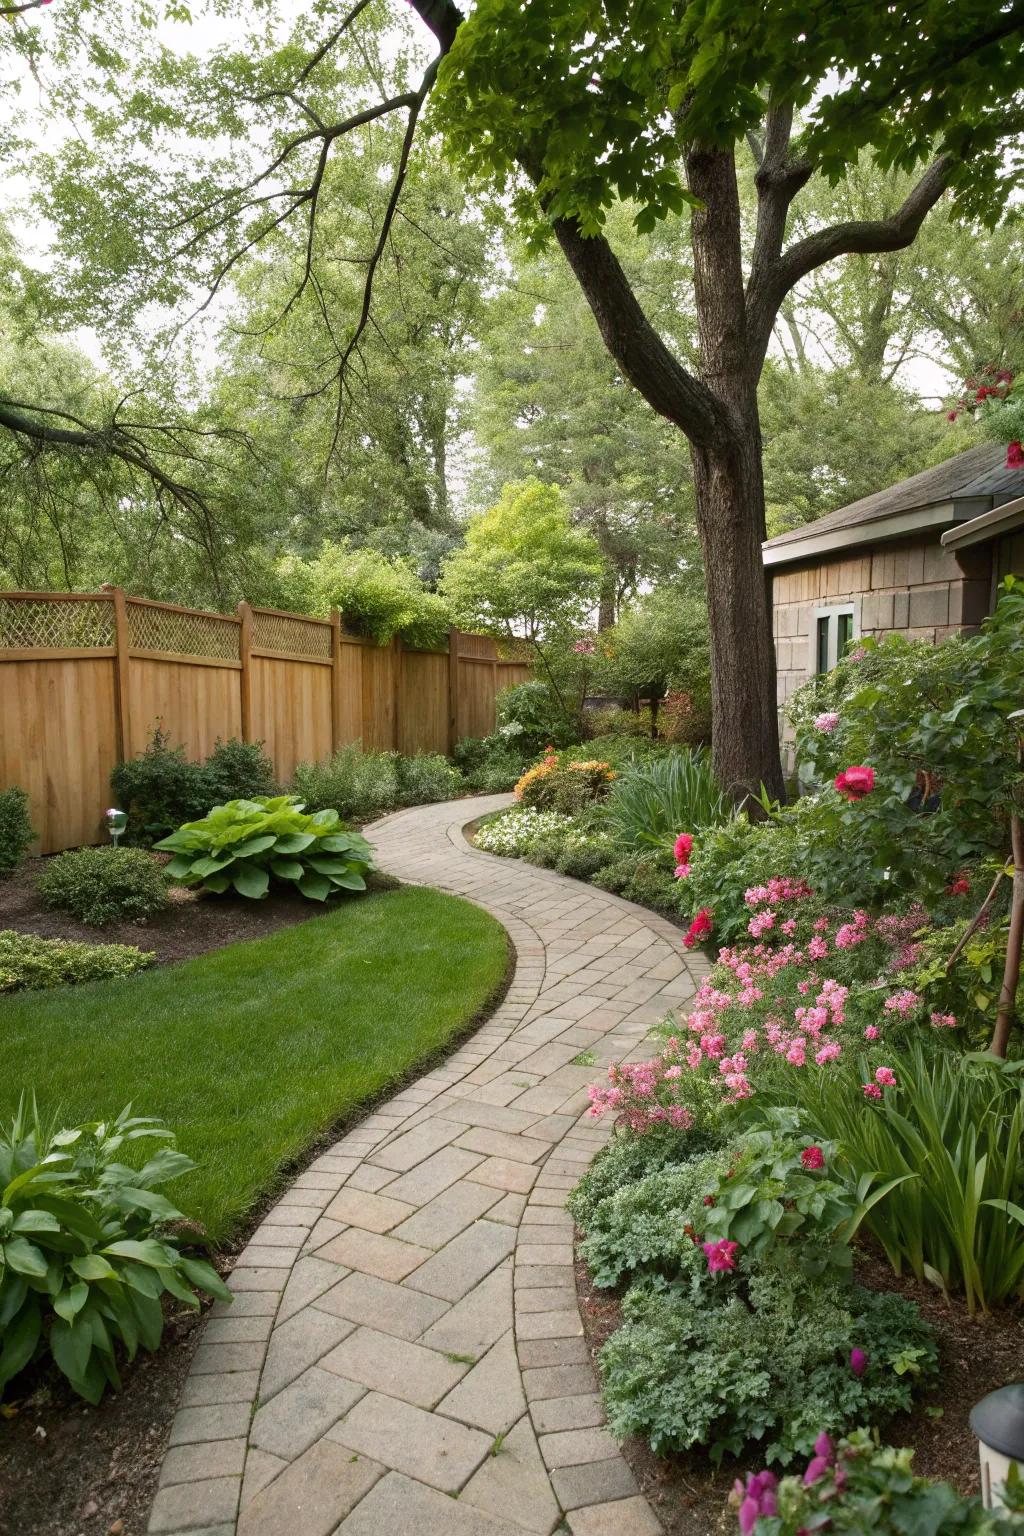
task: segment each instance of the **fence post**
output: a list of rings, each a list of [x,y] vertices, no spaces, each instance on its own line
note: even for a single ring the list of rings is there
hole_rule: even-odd
[[[395,751],[399,751],[401,747],[401,706],[403,671],[403,644],[401,636],[396,634],[393,638],[392,645],[394,655],[393,670],[393,747]]]
[[[342,697],[343,675],[342,669],[343,659],[341,632],[341,614],[339,609],[333,608],[330,613],[332,627],[331,632],[331,650],[332,662],[331,685],[331,714],[332,752],[337,753],[341,746]]]
[[[449,754],[453,752],[459,738],[459,680],[458,675],[460,630],[452,627],[449,631],[448,692],[448,728]]]
[[[126,595],[121,587],[116,586],[102,589],[109,590],[113,606],[115,646],[117,748],[118,761],[123,762],[131,755],[130,710],[128,680],[130,638],[128,628]]]
[[[242,740],[248,744],[253,738],[251,677],[251,656],[253,617],[251,605],[245,600],[238,603],[238,612],[241,620],[239,628],[239,656],[241,667],[239,675],[240,689],[240,715]]]

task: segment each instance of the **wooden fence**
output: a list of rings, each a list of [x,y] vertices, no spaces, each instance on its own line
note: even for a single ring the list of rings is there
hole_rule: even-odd
[[[486,735],[494,729],[497,691],[530,676],[526,664],[498,659],[493,639],[451,630],[447,651],[411,650],[397,640],[382,648],[346,631],[338,612],[325,620],[241,604],[236,615],[215,614],[127,596],[118,588],[95,593],[0,593],[0,788],[16,783],[28,791],[42,851],[49,852],[101,840],[112,767],[144,750],[157,722],[196,760],[209,754],[218,738],[263,741],[281,782],[287,782],[297,762],[321,759],[348,742],[361,741],[366,748],[448,753],[460,737]]]

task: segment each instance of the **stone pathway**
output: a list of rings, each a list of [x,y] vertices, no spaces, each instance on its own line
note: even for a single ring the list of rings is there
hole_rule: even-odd
[[[515,943],[517,962],[511,988],[492,1018],[446,1060],[357,1125],[295,1181],[254,1235],[231,1276],[234,1303],[213,1307],[173,1424],[149,1532],[231,1536],[547,1536],[558,1528],[575,1536],[655,1536],[661,1529],[606,1427],[577,1307],[567,1195],[611,1129],[586,1117],[586,1088],[602,1066],[643,1056],[650,1025],[690,996],[706,964],[683,953],[678,930],[648,911],[557,874],[472,850],[461,832],[467,821],[509,802],[500,796],[421,807],[386,818],[370,830],[380,866],[399,877],[466,896],[498,917]]]

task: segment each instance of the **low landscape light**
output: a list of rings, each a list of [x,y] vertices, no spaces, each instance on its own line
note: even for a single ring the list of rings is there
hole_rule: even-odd
[[[117,847],[120,839],[126,828],[128,818],[125,812],[116,808],[109,808],[105,814],[108,832],[115,847]]]
[[[1024,1465],[1024,1383],[1013,1383],[991,1392],[972,1408],[969,1418],[970,1427],[979,1439],[982,1501],[987,1509],[1003,1507],[1002,1490],[1011,1474],[1012,1468]]]

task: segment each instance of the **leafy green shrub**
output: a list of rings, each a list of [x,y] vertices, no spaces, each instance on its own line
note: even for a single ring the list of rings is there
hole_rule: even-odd
[[[591,1231],[602,1203],[646,1176],[686,1164],[715,1146],[720,1139],[718,1124],[722,1096],[712,1094],[703,1080],[696,1080],[690,1106],[696,1124],[686,1135],[668,1127],[654,1128],[641,1135],[616,1134],[608,1145],[599,1152],[587,1171],[567,1197],[567,1206],[578,1226],[587,1234]]]
[[[607,815],[611,829],[626,848],[669,847],[681,832],[697,833],[728,821],[734,813],[732,803],[715,781],[709,757],[701,748],[677,751],[625,770],[616,781],[608,798]]]
[[[567,746],[578,740],[579,732],[549,685],[538,680],[529,680],[500,691],[497,698],[498,734],[522,747],[526,756],[532,756],[549,744],[558,747]]]
[[[359,742],[346,745],[325,761],[299,764],[293,774],[293,786],[298,796],[312,813],[335,809],[344,819],[365,823],[394,809],[400,804],[400,794],[397,753],[364,751]]]
[[[582,831],[568,838],[555,858],[554,866],[560,873],[585,881],[590,880],[613,859],[615,852],[614,842],[607,833]]]
[[[860,1536],[869,1531],[880,1536],[1006,1536],[1020,1532],[1024,1524],[1020,1509],[987,1511],[977,1497],[964,1496],[948,1484],[934,1482],[912,1474],[913,1449],[880,1445],[869,1431],[860,1428],[834,1446],[827,1436],[815,1443],[815,1455],[803,1476],[789,1476],[778,1482],[771,1473],[751,1475],[729,1500],[740,1512],[741,1530],[753,1536],[800,1536],[815,1529]]]
[[[246,898],[259,899],[267,895],[271,879],[292,883],[307,898],[322,901],[341,890],[365,890],[365,875],[372,867],[369,845],[359,834],[343,830],[336,810],[328,809],[305,815],[303,804],[295,796],[284,796],[233,801],[215,808],[206,818],[187,824],[156,846],[174,854],[166,872],[186,885],[201,885],[204,890],[222,894],[231,887]]]
[[[728,1151],[718,1151],[648,1173],[638,1181],[626,1183],[604,1198],[591,1210],[585,1238],[578,1251],[588,1264],[594,1283],[603,1288],[615,1288],[625,1279],[633,1280],[646,1273],[656,1273],[673,1280],[687,1275],[699,1279],[707,1270],[705,1255],[692,1238],[695,1221],[705,1218],[703,1202],[707,1190],[716,1188],[731,1164]]]
[[[22,860],[35,836],[29,813],[29,802],[27,794],[19,786],[10,786],[0,792],[0,878],[10,875]]]
[[[218,739],[212,752],[203,765],[208,808],[234,799],[276,794],[278,788],[273,765],[263,749],[263,742],[244,742],[236,738],[225,741]]]
[[[608,736],[647,739],[652,738],[652,724],[650,707],[646,706],[638,710],[626,709],[619,705],[588,707],[584,710],[583,720],[586,736],[600,740]]]
[[[353,631],[383,646],[400,634],[412,647],[440,648],[445,645],[452,620],[446,601],[424,587],[410,561],[387,556],[372,548],[353,548],[346,540],[339,543],[325,541],[316,557],[308,562],[291,555],[279,564],[278,573],[287,607],[324,616],[338,608]]]
[[[55,986],[131,975],[151,964],[155,957],[154,953],[144,953],[135,947],[115,944],[93,945],[67,940],[45,938],[4,929],[0,934],[0,993],[22,990],[42,990]]]
[[[169,733],[158,724],[144,752],[116,766],[111,775],[112,794],[129,816],[128,833],[130,841],[147,847],[188,820],[202,817],[215,805],[233,799],[274,793],[276,787],[273,767],[259,743],[244,743],[236,739],[218,742],[209,757],[202,763],[187,759],[183,745],[171,746]]]
[[[659,1455],[704,1445],[715,1463],[753,1443],[763,1444],[767,1463],[789,1465],[797,1455],[809,1455],[821,1431],[840,1432],[862,1422],[879,1422],[911,1406],[912,1386],[934,1375],[938,1356],[931,1331],[913,1304],[897,1296],[811,1280],[797,1272],[767,1268],[747,1276],[745,1297],[730,1283],[731,1277],[710,1276],[693,1295],[687,1288],[656,1289],[647,1284],[635,1286],[624,1299],[624,1323],[603,1348],[599,1360],[610,1429],[617,1439],[642,1434]],[[851,1352],[857,1348],[867,1356],[866,1368],[859,1376],[851,1366]],[[722,1282],[721,1301],[715,1302],[712,1287]]]
[[[484,738],[464,738],[457,743],[452,756],[463,775],[467,786],[472,790],[490,793],[499,793],[512,790],[525,769],[532,754],[517,744],[515,733],[508,735],[501,731]]]
[[[604,866],[592,876],[592,883],[602,889],[671,917],[678,916],[680,904],[680,882],[674,878],[671,850],[652,850],[648,853],[634,853],[623,855]]]
[[[166,870],[143,849],[114,847],[102,848],[85,847],[62,853],[49,860],[36,886],[46,905],[69,913],[79,921],[94,927],[120,921],[142,921],[163,911],[168,902]]]
[[[448,800],[460,795],[464,788],[462,776],[457,767],[442,754],[419,753],[415,755],[398,756],[396,764],[400,803],[409,806]]]
[[[861,1090],[868,1071],[809,1074],[801,1086],[811,1126],[842,1144],[843,1154],[856,1177],[872,1172],[884,1180],[904,1180],[866,1217],[866,1225],[881,1244],[897,1275],[905,1268],[952,1291],[964,1291],[970,1312],[1024,1295],[1024,1062],[1005,1062],[989,1055],[926,1051],[916,1043],[896,1060],[896,1084],[866,1104]]]
[[[162,1337],[164,1293],[198,1311],[198,1290],[227,1301],[232,1296],[209,1263],[181,1253],[182,1236],[165,1228],[184,1219],[157,1187],[194,1169],[193,1162],[174,1148],[174,1138],[159,1120],[131,1117],[128,1107],[112,1122],[96,1122],[48,1135],[23,1100],[12,1122],[0,1132],[0,1390],[35,1359],[49,1355],[79,1395],[96,1404],[108,1385],[120,1386],[114,1346],[121,1345],[131,1361],[140,1345],[154,1352]],[[117,1160],[130,1145],[149,1139],[165,1142],[138,1170]]]

